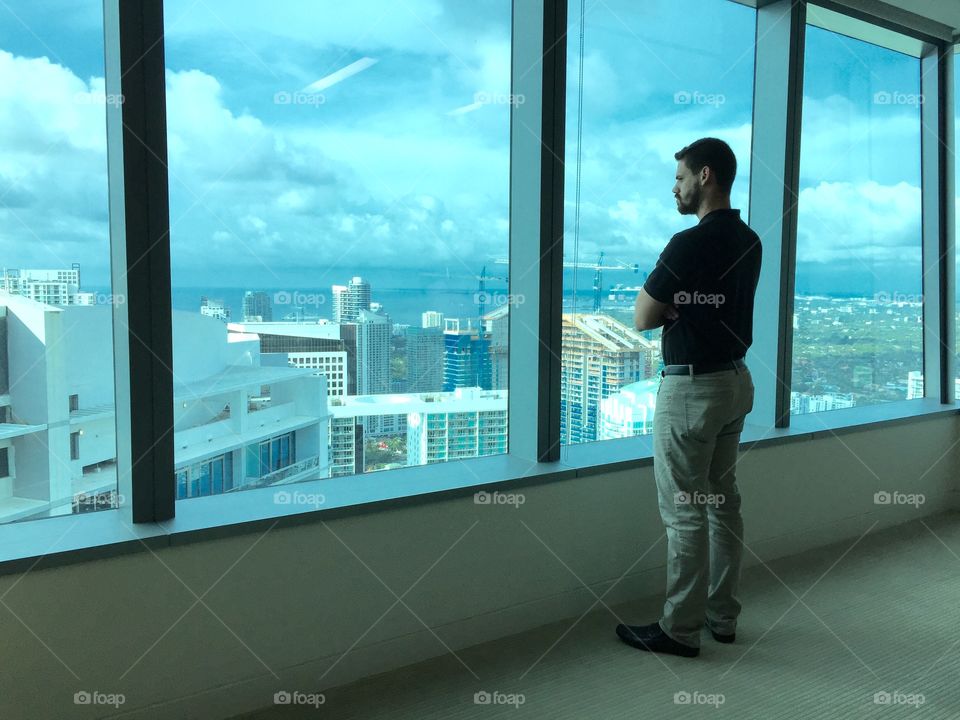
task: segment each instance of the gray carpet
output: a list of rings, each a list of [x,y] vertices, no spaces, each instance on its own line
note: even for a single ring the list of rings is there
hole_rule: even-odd
[[[704,631],[700,657],[689,659],[643,653],[620,643],[613,632],[618,616],[630,624],[651,622],[659,616],[659,599],[600,609],[586,616],[550,650],[576,617],[456,653],[480,678],[479,682],[450,654],[326,692],[321,708],[280,706],[245,716],[249,720],[304,718],[427,720],[518,718],[625,720],[698,717],[776,720],[782,718],[960,718],[960,514],[952,513],[868,534],[859,543],[847,542],[747,570],[742,585],[743,612],[735,645],[719,645]],[[475,702],[475,692],[488,692],[489,703]]]

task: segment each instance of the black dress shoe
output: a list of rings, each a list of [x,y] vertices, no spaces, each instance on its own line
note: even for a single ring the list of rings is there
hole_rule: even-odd
[[[727,634],[721,634],[716,632],[708,626],[713,637],[717,642],[728,644],[734,642],[736,637],[735,633]]]
[[[619,624],[616,629],[617,635],[622,641],[635,648],[646,651],[676,655],[684,657],[695,657],[699,655],[699,648],[690,646],[677,642],[663,632],[658,623],[643,626],[631,626]]]
[[[715,632],[711,630],[712,636],[717,642],[730,644],[734,642],[736,637],[735,633],[727,635],[723,635]]]

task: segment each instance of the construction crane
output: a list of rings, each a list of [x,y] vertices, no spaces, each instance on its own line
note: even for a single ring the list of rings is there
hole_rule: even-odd
[[[563,268],[594,270],[592,311],[596,314],[600,312],[602,304],[602,271],[630,271],[634,273],[639,273],[639,263],[630,263],[617,259],[610,263],[609,259],[605,265],[605,252],[601,251],[595,264],[567,261],[563,262]],[[495,258],[493,263],[509,265],[509,260],[505,258]]]
[[[483,332],[483,318],[485,313],[486,299],[486,295],[485,286],[486,280],[498,280],[506,282],[508,279],[498,276],[488,275],[486,266],[483,267],[480,274],[477,278],[478,282],[477,300],[478,306],[478,328],[481,333]]]
[[[604,252],[601,250],[597,263],[594,277],[593,286],[594,299],[593,300],[593,311],[595,314],[599,313],[601,306],[602,278],[602,271]]]
[[[613,260],[614,264],[603,265],[602,269],[609,271],[631,271],[635,273],[639,273],[639,265],[635,263],[630,263],[620,260]],[[563,261],[563,268],[589,269],[595,270],[601,265],[569,261]],[[509,259],[505,258],[495,258],[493,263],[501,265],[509,265]],[[600,254],[602,259],[603,253]]]

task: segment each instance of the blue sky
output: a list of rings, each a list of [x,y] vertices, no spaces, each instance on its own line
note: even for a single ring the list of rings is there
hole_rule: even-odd
[[[173,281],[179,285],[324,287],[358,273],[397,278],[395,285],[470,284],[481,266],[508,252],[509,1],[465,2],[418,0],[387,4],[374,0],[316,6],[292,2],[219,4],[208,0],[169,0],[166,4]],[[587,1],[585,32],[579,260],[594,263],[598,252],[649,269],[671,235],[696,221],[677,215],[672,197],[675,151],[697,137],[714,134],[729,141],[740,159],[733,204],[747,210],[754,36],[753,10],[724,0]],[[798,291],[919,291],[919,256],[919,125],[917,105],[875,102],[875,93],[918,93],[917,60],[809,27],[801,168]],[[83,264],[89,283],[104,284],[107,264],[106,154],[103,137],[101,16],[99,3],[9,1],[0,12],[0,245],[6,267]],[[573,257],[579,2],[570,8],[566,256]],[[359,62],[363,68],[297,103],[276,104],[277,93],[292,94]],[[635,280],[610,273],[606,282]]]

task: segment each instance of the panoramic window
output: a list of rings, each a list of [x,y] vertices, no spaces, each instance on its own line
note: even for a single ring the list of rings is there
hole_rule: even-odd
[[[118,504],[114,396],[112,305],[125,300],[111,292],[106,133],[106,109],[119,107],[123,99],[105,93],[102,2],[35,2],[8,0],[0,5],[0,308],[0,523],[112,508]]]
[[[806,38],[798,210],[796,287],[791,398],[791,412],[796,415],[922,397],[923,328],[920,157],[920,67],[919,58],[808,24]],[[808,20],[819,22],[832,15],[810,5]]]
[[[524,99],[510,97],[511,4],[506,0],[386,4],[364,2],[320,11],[311,3],[203,3],[175,0],[165,3],[174,359],[177,498],[182,499],[506,452],[508,279],[509,113]]]
[[[754,48],[756,11],[727,0],[659,0],[641,3],[618,0],[597,4],[573,2],[569,3],[568,66],[561,400],[561,443],[570,444],[651,433],[660,367],[660,329],[638,332],[633,326],[633,304],[639,290],[669,240],[677,232],[697,224],[697,215],[680,215],[672,193],[678,163],[673,154],[700,137],[717,137],[729,143],[739,161],[730,203],[748,220]]]

